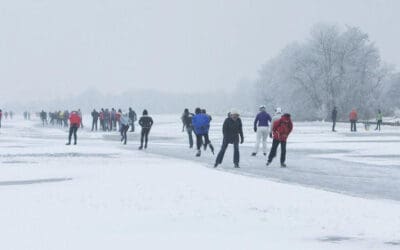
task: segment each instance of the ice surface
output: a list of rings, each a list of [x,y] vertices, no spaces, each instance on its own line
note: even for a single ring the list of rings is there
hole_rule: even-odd
[[[251,119],[243,119],[246,126],[246,142],[241,148],[241,170],[233,170],[230,152],[226,156],[224,164],[216,170],[211,167],[215,157],[204,151],[202,158],[194,158],[194,151],[189,149],[178,116],[154,116],[155,126],[151,132],[149,150],[138,151],[138,134],[130,132],[127,146],[121,145],[117,134],[79,130],[78,146],[66,146],[66,129],[42,128],[35,121],[9,120],[0,131],[0,198],[2,205],[0,212],[0,232],[2,249],[352,249],[396,249],[400,240],[400,206],[396,192],[399,188],[399,162],[396,142],[400,137],[396,128],[383,127],[383,132],[368,131],[352,134],[339,123],[339,133],[329,133],[329,123],[295,123],[295,130],[288,143],[288,169],[280,169],[276,160],[271,167],[265,167],[265,158],[261,156],[254,158],[249,156],[255,135],[251,132]],[[210,137],[218,149],[221,139],[221,118],[215,117]],[[336,192],[328,192],[320,189],[328,189]]]

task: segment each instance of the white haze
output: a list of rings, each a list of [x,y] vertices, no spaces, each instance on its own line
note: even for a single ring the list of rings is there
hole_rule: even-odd
[[[261,65],[276,55],[289,43],[306,39],[313,24],[321,22],[357,26],[370,35],[370,39],[376,42],[383,60],[400,66],[400,36],[398,30],[400,1],[343,0],[337,1],[320,0],[220,1],[211,0],[191,1],[165,0],[142,1],[124,0],[116,1],[92,0],[82,1],[28,0],[10,1],[0,3],[0,29],[2,35],[0,41],[0,107],[6,103],[15,105],[22,102],[41,102],[77,96],[89,89],[95,89],[104,94],[121,94],[137,89],[148,89],[173,93],[216,92],[222,90],[232,92],[242,79],[256,79]]]

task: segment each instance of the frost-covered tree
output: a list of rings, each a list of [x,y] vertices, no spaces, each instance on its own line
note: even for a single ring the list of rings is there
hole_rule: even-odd
[[[388,75],[388,70],[382,65],[378,50],[373,43],[369,41],[368,35],[355,27],[347,27],[342,31],[335,25],[318,24],[314,27],[308,40],[304,43],[287,46],[278,56],[265,64],[260,72],[260,77],[257,83],[259,98],[269,101],[273,105],[280,105],[293,113],[297,119],[324,119],[330,117],[330,111],[336,105],[339,110],[339,115],[343,118],[347,117],[349,111],[353,108],[357,109],[361,117],[367,119],[373,115],[380,97],[384,77]]]

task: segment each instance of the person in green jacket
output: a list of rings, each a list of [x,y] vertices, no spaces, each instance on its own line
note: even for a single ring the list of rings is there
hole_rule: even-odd
[[[378,113],[376,118],[377,122],[377,126],[376,126],[375,130],[378,130],[378,128],[380,132],[381,128],[382,120],[382,115],[381,110],[378,110]]]

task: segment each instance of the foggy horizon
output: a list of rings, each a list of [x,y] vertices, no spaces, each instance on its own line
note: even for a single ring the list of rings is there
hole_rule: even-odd
[[[240,81],[253,81],[258,78],[258,73],[264,63],[278,55],[289,43],[305,41],[309,35],[311,27],[317,23],[332,23],[343,27],[347,25],[360,27],[378,47],[383,61],[398,67],[400,62],[398,45],[400,41],[396,25],[400,20],[393,11],[400,8],[399,1],[373,1],[369,0],[337,1],[272,1],[218,1],[175,1],[171,2],[157,1],[111,1],[59,2],[47,0],[37,1],[6,1],[0,8],[0,26],[4,34],[0,45],[0,85],[3,91],[0,104],[35,101],[76,96],[89,89],[95,89],[101,93],[117,95],[132,90],[156,90],[161,92],[184,93],[232,91]]]

